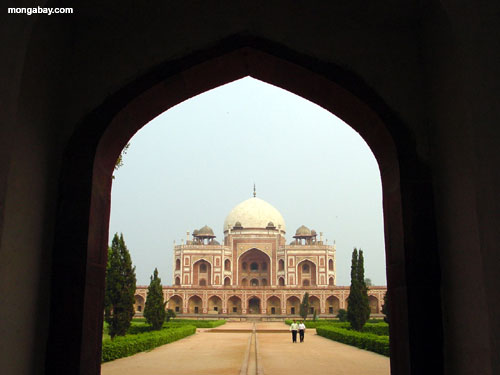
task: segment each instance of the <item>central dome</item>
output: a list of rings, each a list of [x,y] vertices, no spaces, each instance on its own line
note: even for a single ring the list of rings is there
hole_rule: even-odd
[[[253,197],[242,202],[233,208],[224,221],[224,226],[223,230],[227,231],[228,227],[232,229],[238,221],[244,229],[248,228],[257,229],[265,229],[271,221],[278,230],[279,227],[282,232],[286,232],[285,222],[279,211],[267,202],[257,197]]]

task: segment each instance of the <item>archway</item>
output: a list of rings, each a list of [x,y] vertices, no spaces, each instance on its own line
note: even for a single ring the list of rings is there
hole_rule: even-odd
[[[248,301],[248,314],[260,314],[261,312],[261,308],[260,304],[261,302],[259,298],[254,296],[255,297],[251,297]]]
[[[272,296],[267,299],[266,305],[267,303],[267,308],[266,310],[268,314],[275,315],[281,315],[281,303],[280,299],[276,296]]]
[[[309,260],[304,260],[297,265],[298,284],[304,286],[317,286],[316,271],[316,264]]]
[[[220,297],[218,296],[213,296],[208,299],[208,313],[211,314],[218,314],[222,313],[222,301]]]
[[[224,282],[224,286],[231,286],[231,279],[229,277],[225,277]]]
[[[326,310],[328,314],[337,314],[340,308],[340,303],[339,299],[335,296],[331,296],[326,299]]]
[[[309,296],[309,314],[313,315],[316,311],[316,315],[319,315],[321,310],[320,309],[320,301],[318,297],[316,296]]]
[[[142,313],[144,310],[145,302],[144,298],[140,295],[135,295],[135,299],[134,310],[138,313]]]
[[[181,282],[180,281],[180,277],[177,276],[175,279],[175,284],[176,286],[180,286]]]
[[[371,314],[378,314],[379,312],[379,302],[377,297],[372,295],[371,294],[368,298],[369,301],[370,311]]]
[[[240,256],[238,262],[241,266],[239,268],[239,276],[238,276],[242,283],[243,279],[250,279],[250,286],[258,286],[263,284],[264,278],[266,281],[270,279],[270,259],[268,255],[262,251],[254,248],[247,251]]]
[[[228,259],[226,259],[224,263],[224,270],[227,271],[231,271],[231,261]]]
[[[431,327],[433,332],[442,332],[440,314],[427,317],[421,299],[434,306],[441,306],[439,262],[435,234],[431,177],[417,153],[412,134],[378,95],[359,78],[333,64],[322,65],[314,59],[296,54],[266,41],[233,41],[223,49],[214,48],[198,56],[190,57],[189,64],[177,63],[166,69],[163,63],[153,71],[131,80],[83,119],[66,150],[60,180],[60,199],[56,225],[51,284],[51,324],[48,344],[47,369],[62,367],[89,374],[99,367],[101,338],[98,328],[90,330],[85,327],[101,327],[110,199],[111,177],[115,161],[126,143],[137,130],[158,114],[192,96],[244,76],[248,75],[286,89],[322,106],[344,120],[363,137],[372,150],[379,164],[383,188],[384,215],[387,265],[391,305],[397,306],[390,333],[398,336],[398,346],[391,346],[392,371],[402,374],[409,372],[411,358],[434,358],[440,364],[442,341],[440,333],[431,345],[422,346],[419,333]],[[68,241],[75,245],[70,257],[66,251]],[[182,88],[178,89],[176,78],[182,77]],[[81,337],[78,345],[70,345],[75,337]],[[429,251],[423,254],[417,250],[425,246]],[[426,362],[413,359],[414,365]],[[422,273],[421,263],[428,265]],[[67,279],[75,281],[68,285]]]
[[[201,314],[203,311],[203,307],[202,300],[199,296],[195,295],[195,296],[190,297],[188,301],[188,313],[191,314]]]
[[[212,274],[211,269],[211,265],[207,260],[202,259],[197,261],[193,265],[193,284],[201,286],[208,286],[212,284],[211,281]]]
[[[296,296],[292,296],[287,299],[286,304],[286,313],[289,315],[298,315],[300,310],[300,299]]]
[[[233,296],[228,299],[228,313],[231,314],[242,314],[242,303],[241,298],[240,298],[237,296]]]
[[[278,281],[279,286],[285,286],[285,281],[284,277],[280,277]]]
[[[177,314],[181,314],[183,312],[182,309],[182,304],[183,302],[181,297],[177,295],[173,295],[168,301],[168,308],[172,310]]]

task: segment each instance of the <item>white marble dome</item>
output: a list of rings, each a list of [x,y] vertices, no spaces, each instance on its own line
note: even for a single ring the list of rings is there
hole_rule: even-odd
[[[253,197],[242,202],[233,208],[224,221],[224,232],[230,227],[232,229],[236,222],[240,222],[243,229],[249,228],[256,229],[264,229],[268,226],[269,222],[273,223],[277,230],[279,227],[282,232],[286,232],[285,222],[279,211],[267,202],[257,197]]]

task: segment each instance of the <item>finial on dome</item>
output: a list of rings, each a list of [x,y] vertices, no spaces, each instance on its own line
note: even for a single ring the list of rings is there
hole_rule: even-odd
[[[253,197],[256,197],[256,187],[254,182],[253,193]]]

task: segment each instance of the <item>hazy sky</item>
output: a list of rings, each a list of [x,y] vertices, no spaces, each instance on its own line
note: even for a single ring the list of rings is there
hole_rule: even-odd
[[[258,196],[278,209],[284,217],[287,229],[287,243],[291,241],[296,229],[302,224],[323,233],[329,244],[337,243],[337,285],[350,285],[350,262],[353,246],[363,249],[365,256],[365,274],[377,285],[386,285],[381,183],[377,162],[365,142],[353,129],[324,109],[298,96],[263,82],[248,77],[215,89],[186,101],[165,112],[145,126],[131,139],[129,151],[124,158],[124,166],[116,172],[113,184],[110,229],[110,241],[115,232],[122,232],[136,268],[138,285],[147,285],[156,266],[164,285],[172,285],[173,241],[186,240],[186,233],[207,225],[213,228],[219,242],[223,237],[222,230],[224,219],[234,206],[251,197],[254,181]]]

